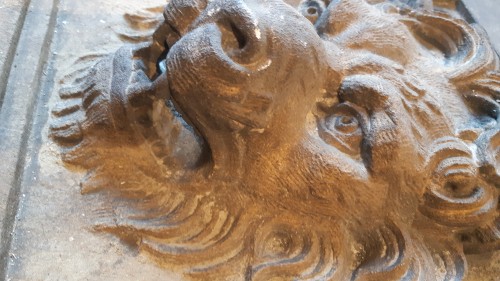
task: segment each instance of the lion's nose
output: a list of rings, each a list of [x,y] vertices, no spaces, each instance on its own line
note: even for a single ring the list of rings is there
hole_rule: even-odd
[[[258,17],[248,6],[243,0],[215,0],[210,2],[195,24],[198,26],[208,23],[216,23],[221,32],[221,39],[222,48],[231,59],[240,64],[247,65],[255,65],[264,55],[266,40],[265,31],[260,27]]]
[[[189,30],[192,24],[199,16],[202,12],[207,6],[208,0],[172,0],[166,5],[163,15],[164,13],[165,22],[176,32],[181,36],[185,35]]]

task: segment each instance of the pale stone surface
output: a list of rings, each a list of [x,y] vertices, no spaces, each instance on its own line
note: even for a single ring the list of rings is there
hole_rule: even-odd
[[[17,43],[19,32],[23,22],[25,9],[27,1],[7,0],[0,0],[0,42],[3,44],[0,44],[0,108],[2,108],[6,86],[6,81],[11,65],[12,60]],[[2,162],[0,165],[1,174],[0,187],[0,226],[4,225],[5,214],[6,212],[7,200],[14,175],[14,170],[11,168],[16,166],[17,158],[9,146],[2,146]],[[5,123],[0,126],[0,135],[10,134],[7,130]],[[0,242],[2,239],[2,235],[0,231]]]
[[[0,160],[1,177],[0,186],[0,218],[2,229],[0,236],[0,265],[5,263],[11,235],[13,216],[16,212],[18,205],[20,178],[23,172],[28,136],[31,126],[33,108],[39,92],[40,81],[43,76],[43,69],[46,59],[46,48],[43,47],[46,40],[50,41],[49,22],[51,11],[51,5],[31,5],[27,12],[25,21],[21,15],[19,26],[15,24],[16,17],[20,17],[23,1],[16,4],[11,1],[4,2],[6,8],[4,12],[8,14],[2,20],[2,36],[6,36],[6,44],[1,46],[0,50],[5,50],[8,54],[0,61],[5,63],[5,69],[1,75],[8,75],[10,79],[0,81]]]
[[[13,0],[0,0],[0,42],[3,42],[0,46],[0,68],[3,76],[7,67],[8,69],[10,65],[6,63],[7,58],[12,55],[13,51],[16,48],[19,31],[22,26],[24,20],[24,16],[26,11],[26,3],[29,1],[21,0],[23,1]]]

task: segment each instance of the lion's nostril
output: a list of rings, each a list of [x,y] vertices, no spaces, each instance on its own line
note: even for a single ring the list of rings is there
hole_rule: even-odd
[[[250,27],[240,24],[238,24],[231,20],[224,20],[219,23],[218,26],[222,34],[221,40],[222,47],[227,55],[232,59],[241,63],[245,60],[251,59],[253,50],[251,49],[258,48],[258,40],[252,36],[249,32]]]
[[[247,40],[245,36],[241,30],[233,23],[231,23],[230,26],[232,32],[238,44],[238,48],[241,49],[242,49],[246,46],[247,42]]]
[[[266,44],[265,31],[259,27],[259,21],[257,16],[253,10],[248,7],[246,1],[236,0],[214,0],[211,1],[201,19],[197,22],[197,26],[201,26],[205,24],[211,24],[215,23],[219,29],[220,33],[221,46],[225,54],[233,61],[238,64],[256,66],[262,58]]]

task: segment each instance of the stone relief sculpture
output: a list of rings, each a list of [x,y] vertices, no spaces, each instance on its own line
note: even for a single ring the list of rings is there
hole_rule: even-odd
[[[500,184],[500,76],[498,58],[480,27],[466,22],[445,5],[428,1],[341,0],[328,1],[306,0],[296,5],[276,0],[170,0],[162,14],[152,10],[152,17],[128,16],[140,35],[154,29],[153,36],[128,36],[135,42],[98,61],[60,92],[60,105],[52,111],[51,138],[61,146],[64,162],[84,168],[87,172],[80,189],[100,213],[94,230],[114,234],[152,257],[158,264],[184,271],[186,278],[204,280],[462,280],[468,271],[466,254],[499,250],[500,246],[499,188]]]

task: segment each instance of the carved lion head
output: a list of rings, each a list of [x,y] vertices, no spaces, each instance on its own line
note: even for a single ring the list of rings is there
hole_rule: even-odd
[[[497,57],[480,28],[468,23],[448,7],[434,6],[431,1],[306,0],[299,3],[274,0],[173,0],[164,8],[164,18],[153,36],[152,42],[125,47],[96,64],[75,86],[61,89],[62,105],[55,110],[50,134],[64,149],[64,159],[90,170],[82,183],[82,191],[102,203],[96,230],[115,234],[148,253],[163,266],[179,265],[189,278],[211,280],[462,280],[467,270],[465,254],[500,248],[499,184],[500,136],[500,77]]]

